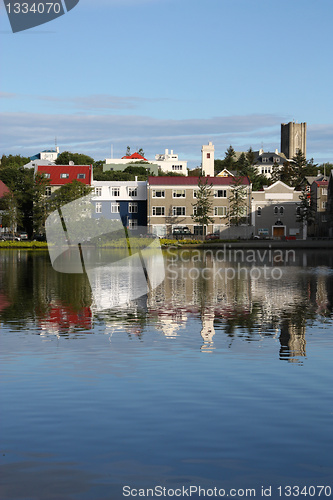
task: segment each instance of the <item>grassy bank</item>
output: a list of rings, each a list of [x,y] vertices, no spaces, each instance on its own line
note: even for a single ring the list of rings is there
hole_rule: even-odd
[[[0,248],[8,249],[47,249],[47,242],[29,241],[0,241]]]

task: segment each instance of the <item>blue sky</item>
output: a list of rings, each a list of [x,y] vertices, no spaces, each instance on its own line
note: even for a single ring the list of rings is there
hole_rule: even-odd
[[[13,34],[2,3],[0,12],[1,64],[1,131],[0,154],[16,154],[29,155],[54,146],[56,136],[61,151],[67,150],[89,154],[96,160],[109,157],[112,143],[115,157],[124,156],[127,144],[133,150],[142,147],[149,159],[166,148],[172,149],[193,166],[200,164],[201,146],[211,140],[215,145],[216,157],[223,158],[225,151],[231,143],[236,150],[258,149],[262,146],[265,151],[280,148],[280,123],[293,120],[308,123],[307,158],[314,157],[316,162],[333,161],[332,36],[333,0],[176,0],[81,0],[77,6],[60,18],[36,28]]]

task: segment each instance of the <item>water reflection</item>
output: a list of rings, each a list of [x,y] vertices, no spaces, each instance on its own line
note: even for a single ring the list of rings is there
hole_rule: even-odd
[[[98,323],[105,323],[105,332],[113,336],[116,332],[125,331],[129,336],[144,340],[148,324],[167,338],[176,342],[186,330],[191,319],[200,321],[200,337],[193,340],[203,353],[215,353],[222,335],[227,341],[227,345],[231,348],[235,339],[247,342],[257,341],[269,337],[279,340],[279,356],[281,360],[299,362],[306,357],[306,337],[307,327],[316,321],[325,322],[327,318],[332,318],[333,302],[333,257],[330,251],[307,252],[299,251],[293,255],[283,255],[272,252],[250,254],[228,251],[222,256],[212,251],[168,251],[164,253],[166,277],[163,283],[146,295],[119,308],[100,313],[94,307],[90,286],[86,275],[81,274],[67,275],[53,270],[46,252],[2,250],[0,256],[0,321],[29,331],[28,322],[38,325],[40,334],[74,335],[79,331],[94,332],[94,326]]]

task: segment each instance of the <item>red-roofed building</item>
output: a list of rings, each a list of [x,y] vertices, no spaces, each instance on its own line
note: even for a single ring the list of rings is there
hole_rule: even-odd
[[[126,155],[122,157],[122,159],[135,160],[140,161],[138,160],[149,161],[141,155],[138,153],[136,152],[131,155],[127,156]]]
[[[85,165],[81,166],[73,165],[38,165],[35,174],[42,174],[45,178],[49,179],[49,186],[46,190],[46,195],[50,195],[57,189],[62,186],[70,183],[76,180],[90,187],[92,183],[92,165]]]
[[[0,199],[1,199],[6,195],[12,192],[10,190],[0,179]],[[2,220],[2,214],[3,212],[0,208],[0,233],[3,233],[9,231],[9,228],[3,227]],[[3,206],[2,208],[4,208]]]
[[[201,234],[202,227],[192,219],[193,212],[196,201],[196,193],[198,189],[198,177],[192,177],[160,176],[158,177],[149,177],[148,184],[148,230],[153,233],[161,236],[172,234],[176,228],[187,227],[192,234]],[[229,224],[230,203],[230,199],[235,181],[234,177],[208,177],[201,178],[203,183],[207,182],[212,185],[211,190],[212,213],[209,215],[213,218],[214,222],[208,226],[207,232],[223,232]],[[251,185],[248,177],[241,177],[241,183],[247,193],[244,199],[244,218],[247,226],[251,209]]]
[[[0,180],[0,198],[1,198],[5,195],[10,193],[10,191],[8,187],[3,183],[4,182]]]

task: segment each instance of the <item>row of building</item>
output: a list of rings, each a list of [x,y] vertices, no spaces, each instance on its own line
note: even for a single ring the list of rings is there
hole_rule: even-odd
[[[180,228],[187,228],[192,235],[201,235],[203,229],[201,225],[195,222],[194,217],[199,178],[192,176],[148,176],[146,181],[135,180],[131,181],[94,181],[92,166],[58,165],[39,165],[35,171],[49,180],[49,184],[46,188],[45,195],[49,198],[56,189],[67,183],[77,180],[93,188],[92,200],[94,207],[94,217],[109,219],[120,217],[124,226],[133,229],[146,226],[148,232],[160,236],[169,236]],[[210,186],[211,216],[212,222],[203,230],[208,233],[215,233],[224,238],[276,238],[305,239],[307,235],[318,236],[330,236],[327,213],[328,198],[333,195],[333,175],[328,179],[321,175],[306,178],[309,196],[313,193],[312,200],[316,200],[316,222],[307,228],[299,222],[302,192],[279,181],[258,191],[253,191],[248,177],[241,178],[243,212],[240,224],[235,226],[231,217],[231,202],[235,185],[235,175],[225,169],[215,177],[207,175],[201,178],[201,182],[206,182]]]

